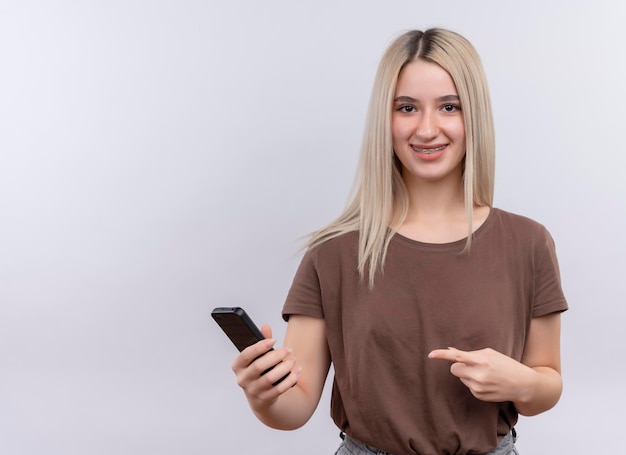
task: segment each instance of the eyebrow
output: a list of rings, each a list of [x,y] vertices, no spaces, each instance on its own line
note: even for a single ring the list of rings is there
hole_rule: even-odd
[[[445,95],[438,98],[435,100],[438,102],[460,101],[460,99],[458,95],[454,95],[450,94],[452,95]],[[399,103],[405,102],[410,103],[414,103],[418,102],[418,100],[412,97],[408,96],[399,96],[394,99],[394,102]]]

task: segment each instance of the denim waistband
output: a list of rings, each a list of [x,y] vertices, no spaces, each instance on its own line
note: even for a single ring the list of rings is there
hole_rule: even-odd
[[[351,438],[342,432],[339,436],[344,440],[343,443],[350,453],[356,455],[395,455],[368,445],[360,441]],[[497,448],[483,455],[509,455],[518,454],[514,444],[517,438],[514,428],[510,433],[503,437]],[[341,450],[336,453],[341,454]]]

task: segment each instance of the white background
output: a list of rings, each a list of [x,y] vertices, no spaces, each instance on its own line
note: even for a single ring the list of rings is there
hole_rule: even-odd
[[[565,291],[572,309],[563,316],[564,395],[555,409],[534,418],[520,418],[518,446],[523,455],[557,453],[616,453],[612,442],[622,438],[624,362],[626,190],[624,149],[626,7],[622,1],[308,1],[241,1],[159,0],[66,1],[4,0],[0,2],[0,451],[1,455],[148,454],[332,454],[340,441],[329,417],[328,389],[310,424],[293,433],[265,429],[251,414],[229,368],[236,351],[209,316],[213,306],[244,306],[258,323],[270,322],[279,340],[285,333],[279,312],[298,262],[302,237],[334,218],[346,203],[354,175],[371,83],[383,50],[397,34],[409,28],[446,27],[464,34],[479,50],[490,81],[497,131],[496,206],[532,217],[547,226],[556,240]]]

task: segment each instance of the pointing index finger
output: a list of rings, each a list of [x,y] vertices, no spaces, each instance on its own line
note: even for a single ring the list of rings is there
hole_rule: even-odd
[[[430,352],[428,356],[430,359],[434,359],[447,360],[453,362],[461,362],[465,363],[468,359],[465,357],[466,352],[457,349],[453,347],[449,347],[446,349],[436,349]]]

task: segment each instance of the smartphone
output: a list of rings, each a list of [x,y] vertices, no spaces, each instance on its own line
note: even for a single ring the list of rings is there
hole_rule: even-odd
[[[213,310],[211,314],[213,318],[233,343],[239,351],[241,351],[253,344],[265,338],[259,329],[245,311],[245,310],[239,307],[218,307]],[[275,385],[284,380],[290,374],[288,373],[272,385]],[[271,347],[268,351],[255,358],[255,360],[273,350]],[[271,367],[260,374],[264,375],[274,367]]]
[[[237,348],[240,352],[249,346],[265,338],[261,332],[248,315],[241,307],[218,307],[213,310],[211,314],[214,319]]]

